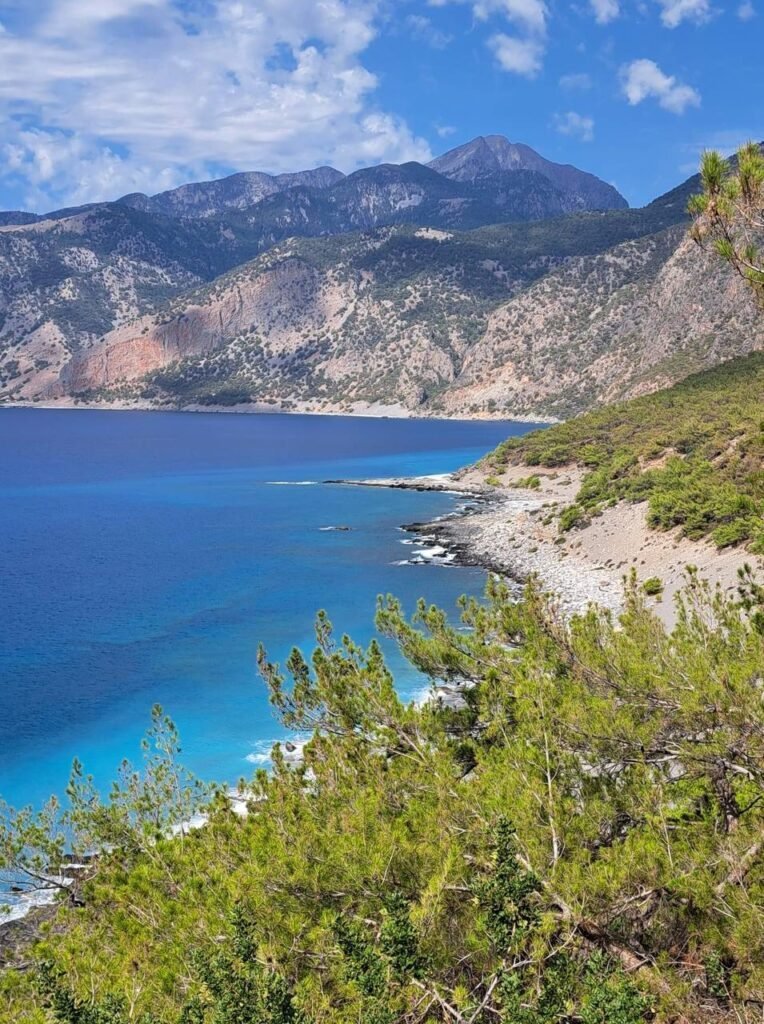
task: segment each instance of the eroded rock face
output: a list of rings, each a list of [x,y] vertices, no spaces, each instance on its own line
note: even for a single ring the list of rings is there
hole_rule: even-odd
[[[357,238],[338,244],[331,259],[319,266],[297,242],[275,251],[174,305],[165,313],[118,328],[100,342],[77,353],[62,374],[59,393],[84,392],[138,381],[154,370],[173,364],[173,376],[158,399],[189,404],[226,380],[252,395],[279,403],[290,400],[397,405],[424,414],[563,417],[596,404],[662,387],[693,371],[764,346],[764,326],[745,287],[713,260],[702,257],[679,227],[625,243],[593,256],[530,261],[525,268],[505,268],[500,259],[461,250],[453,234],[416,231],[403,239],[394,233]],[[438,246],[438,259],[418,260],[416,245]]]
[[[163,316],[142,318],[107,334],[101,341],[76,353],[61,375],[59,394],[85,392],[139,379],[147,374],[177,361],[205,355],[239,338],[256,334],[268,339],[283,351],[297,347],[301,331],[318,329],[327,330],[336,325],[345,301],[352,298],[339,283],[328,280],[306,262],[288,257],[251,276],[239,275]]]
[[[470,350],[454,386],[444,395],[444,407],[452,414],[466,407],[491,405],[509,411],[567,416],[600,403],[631,397],[666,386],[695,371],[764,347],[764,322],[744,284],[712,258],[702,255],[680,227],[649,239],[626,243],[597,257],[571,259],[493,313],[481,340]]]

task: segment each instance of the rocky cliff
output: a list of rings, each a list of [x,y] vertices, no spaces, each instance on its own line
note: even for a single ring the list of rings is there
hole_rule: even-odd
[[[0,395],[9,400],[121,401],[177,406],[253,403],[332,410],[374,405],[427,415],[566,416],[596,404],[652,389],[764,343],[751,301],[735,280],[686,241],[684,212],[695,178],[640,210],[575,211],[579,202],[621,204],[601,181],[496,137],[487,137],[448,153],[431,167],[382,165],[345,176],[320,168],[318,185],[245,175],[153,197],[151,203],[176,210],[173,216],[122,201],[33,219],[11,214],[0,228]],[[271,193],[219,219],[208,204],[248,202],[262,186]]]
[[[600,403],[658,388],[698,369],[764,346],[764,328],[746,291],[716,262],[702,256],[687,239],[683,223],[649,231],[654,219],[635,212],[622,215],[618,227],[593,217],[555,223],[546,234],[521,224],[460,233],[431,229],[387,229],[323,240],[293,240],[202,288],[175,300],[158,314],[127,324],[75,355],[59,383],[46,394],[79,392],[91,398],[118,395],[177,405],[259,403],[335,410],[365,404],[402,407],[420,415],[565,416]]]

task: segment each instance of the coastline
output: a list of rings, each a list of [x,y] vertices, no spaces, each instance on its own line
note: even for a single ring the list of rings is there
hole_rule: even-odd
[[[520,586],[535,574],[546,589],[556,597],[565,618],[584,611],[592,601],[616,613],[622,608],[623,574],[604,565],[588,563],[542,535],[542,523],[549,501],[527,489],[498,489],[482,483],[474,471],[468,470],[459,474],[367,480],[331,481],[349,486],[384,487],[447,492],[471,499],[469,505],[434,521],[405,524],[402,528],[423,543],[443,548],[449,564],[477,567],[504,577]]]
[[[661,583],[658,592],[644,593],[644,600],[669,630],[677,620],[676,595],[686,586],[688,566],[695,568],[701,577],[730,597],[736,595],[739,569],[748,562],[760,580],[764,577],[764,558],[735,547],[720,550],[707,541],[692,541],[675,531],[657,531],[647,525],[647,503],[623,503],[604,511],[585,526],[561,533],[559,526],[559,512],[573,502],[581,484],[582,470],[570,465],[552,473],[542,467],[507,467],[501,480],[488,485],[485,472],[477,466],[436,477],[392,478],[388,480],[336,481],[350,485],[446,491],[472,499],[467,506],[434,521],[408,524],[402,528],[437,552],[413,561],[480,567],[522,586],[532,575],[539,579],[544,589],[554,597],[564,619],[585,612],[592,603],[617,616],[624,606],[624,583],[633,569],[639,582],[656,579]],[[538,485],[532,490],[517,483],[531,473],[538,473]]]
[[[500,495],[480,495],[482,500],[475,508],[431,523],[413,524],[408,529],[424,532],[453,556],[455,564],[475,566],[508,579],[517,585],[524,585],[530,577],[536,576],[548,592],[554,596],[565,619],[583,612],[593,602],[615,613],[621,611],[623,594],[622,575],[601,564],[588,564],[540,536],[537,528],[545,503],[516,491]]]
[[[549,511],[572,499],[580,483],[580,474],[570,467],[544,481],[539,490],[511,486],[512,470],[504,486],[488,485],[480,468],[470,467],[456,472],[406,477],[322,480],[323,484],[447,493],[464,499],[454,511],[430,521],[402,524],[400,528],[412,537],[402,542],[411,548],[405,564],[444,567],[457,565],[475,567],[504,578],[518,589],[533,575],[538,578],[566,620],[587,610],[592,603],[616,616],[622,610],[624,577],[633,564],[643,579],[647,572],[639,571],[648,561],[631,553],[626,529],[616,535],[624,556],[617,564],[592,557],[591,545],[585,546],[580,538],[587,531],[573,531],[572,535],[559,535],[556,515]],[[743,557],[739,552],[716,552],[709,546],[650,531],[649,542],[661,560],[661,569],[678,569],[663,598],[650,599],[654,610],[668,627],[674,623],[674,603],[670,598],[683,582],[683,566],[697,563],[713,583],[733,579]],[[0,967],[39,933],[40,926],[54,918],[60,889],[52,886],[22,897],[4,914],[0,913]],[[458,687],[441,686],[421,699],[438,699],[458,708],[463,698]],[[643,516],[644,509],[636,505],[610,510],[622,525],[630,517],[633,528]],[[236,814],[246,814],[246,801],[232,788],[228,794]],[[246,757],[253,764],[267,763],[268,753],[259,751]],[[286,760],[300,759],[302,742],[287,749]],[[201,815],[184,825],[190,829],[202,827],[207,816]],[[604,531],[601,523],[587,529],[595,531],[595,551]],[[604,545],[600,549],[603,555],[609,550]]]
[[[463,415],[455,416],[422,414],[408,409],[398,404],[388,405],[360,402],[347,407],[336,405],[325,407],[315,406],[308,402],[296,402],[287,409],[281,405],[264,402],[243,403],[235,405],[208,405],[192,404],[181,406],[160,406],[150,402],[141,400],[102,402],[76,402],[69,397],[60,399],[9,401],[0,401],[0,411],[7,409],[33,409],[91,411],[189,413],[244,415],[307,415],[383,419],[441,420],[448,422],[510,422],[546,426],[561,422],[558,418],[541,415],[534,416],[509,414],[506,410],[498,415]]]

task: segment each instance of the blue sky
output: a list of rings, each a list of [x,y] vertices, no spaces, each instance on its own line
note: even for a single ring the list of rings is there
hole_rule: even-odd
[[[237,170],[285,171],[330,163],[346,171],[380,161],[424,160],[481,134],[498,133],[530,145],[549,158],[588,169],[616,185],[634,206],[647,201],[693,172],[703,147],[731,148],[748,137],[764,139],[764,0],[579,0],[573,4],[550,0],[0,0],[0,208],[43,210],[62,205],[113,198],[133,190],[150,192]]]

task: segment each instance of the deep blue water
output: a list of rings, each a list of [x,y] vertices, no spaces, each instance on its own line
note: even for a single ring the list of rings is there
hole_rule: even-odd
[[[282,661],[294,643],[309,651],[315,610],[326,608],[338,629],[364,642],[371,638],[376,595],[392,591],[410,611],[419,595],[453,609],[458,594],[480,592],[484,575],[473,569],[396,565],[408,552],[398,525],[447,512],[457,499],[447,495],[323,485],[285,486],[273,482],[445,472],[472,460],[510,434],[525,432],[528,425],[319,417],[30,410],[0,410],[0,795],[17,806],[63,790],[75,754],[104,786],[123,756],[140,759],[139,744],[153,703],[160,702],[180,726],[186,763],[205,777],[236,782],[279,734],[253,661],[261,639],[272,657]],[[402,692],[410,693],[422,683],[390,652]],[[351,525],[352,532],[322,532],[320,526]]]

